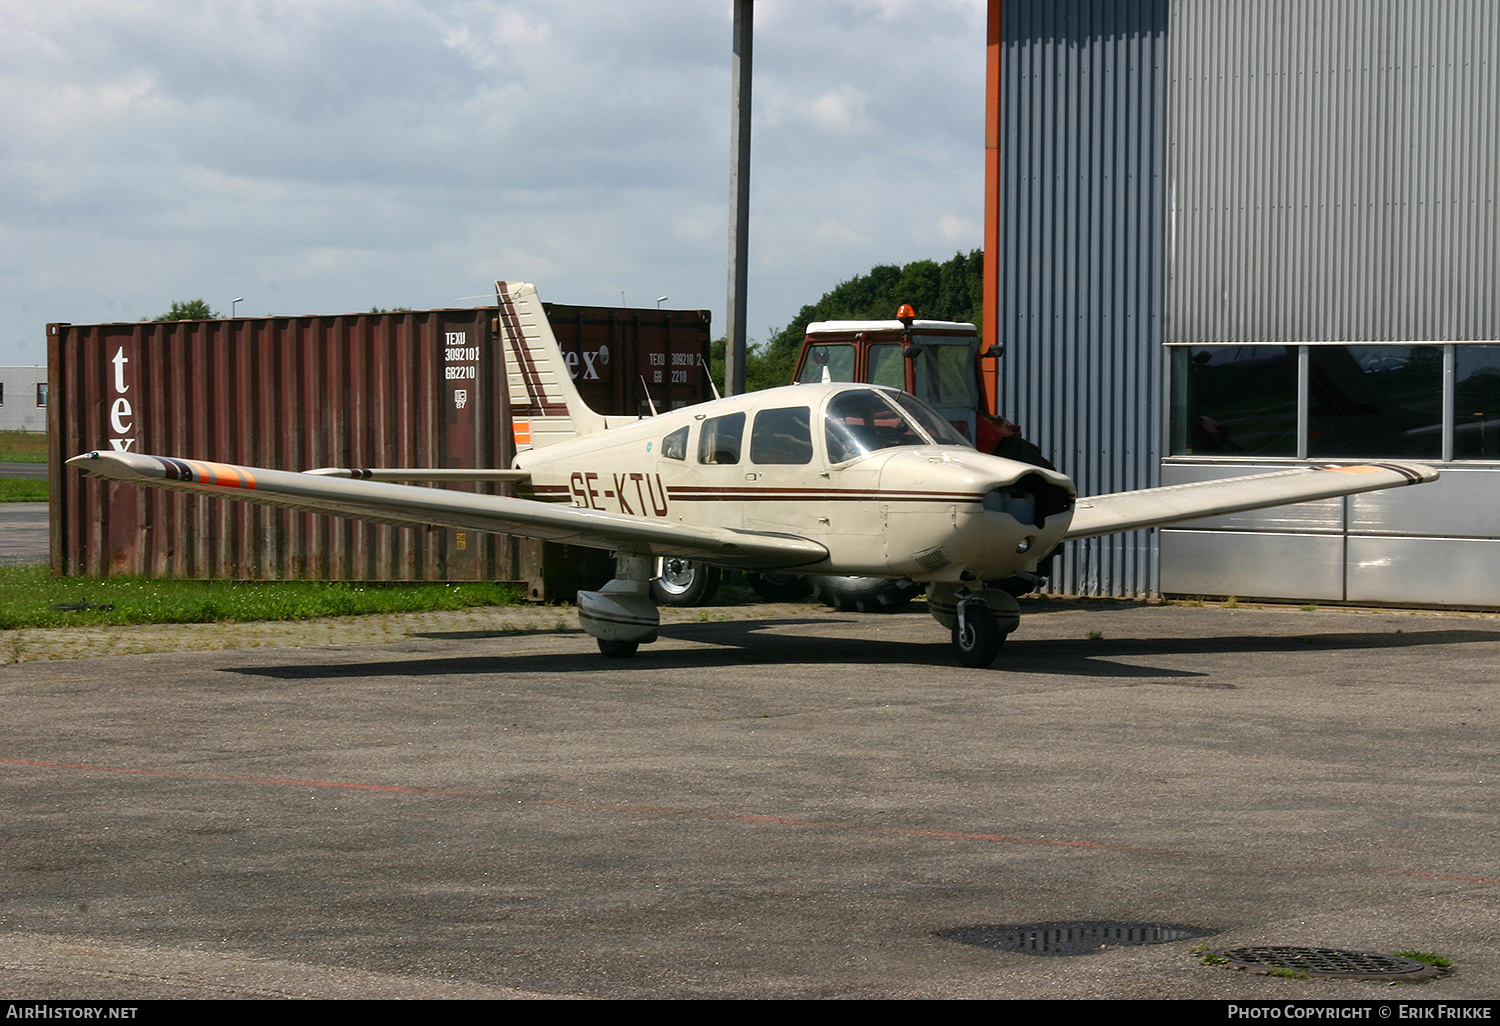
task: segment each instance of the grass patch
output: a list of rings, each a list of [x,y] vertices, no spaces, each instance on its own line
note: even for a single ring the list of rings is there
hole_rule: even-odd
[[[39,479],[0,477],[0,502],[45,502],[49,500],[49,482],[45,479]]]
[[[147,579],[128,577],[94,578],[54,578],[47,567],[13,566],[0,568],[0,629],[94,625],[237,622],[299,619],[379,613],[416,612],[520,604],[520,591],[516,585],[493,582],[249,582]],[[109,609],[52,610],[54,603],[114,607]]]
[[[10,431],[0,431],[0,461],[11,462],[45,463],[48,457],[48,436],[46,432]]]
[[[1440,968],[1449,969],[1454,965],[1450,960],[1437,954],[1412,950],[1401,950],[1396,952],[1396,955]]]

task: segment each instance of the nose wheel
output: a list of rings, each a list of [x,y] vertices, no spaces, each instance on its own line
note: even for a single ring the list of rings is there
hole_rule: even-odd
[[[1001,632],[995,617],[982,602],[969,602],[960,608],[958,621],[952,628],[952,640],[961,665],[972,668],[986,668],[994,662],[1007,635]]]

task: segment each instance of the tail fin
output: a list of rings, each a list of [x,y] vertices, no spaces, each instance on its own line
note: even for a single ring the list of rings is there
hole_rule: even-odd
[[[578,393],[536,291],[532,284],[496,281],[496,291],[499,308],[499,334],[505,350],[508,394],[518,452],[605,430],[608,425],[605,417],[591,409]]]

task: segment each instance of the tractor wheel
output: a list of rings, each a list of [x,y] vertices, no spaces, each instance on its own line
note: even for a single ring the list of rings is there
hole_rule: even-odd
[[[769,602],[786,602],[798,600],[807,597],[813,588],[807,576],[773,572],[749,575],[748,583],[762,601]]]
[[[908,580],[867,577],[833,576],[815,576],[809,578],[815,597],[839,611],[879,612],[901,610],[921,592],[923,587]]]

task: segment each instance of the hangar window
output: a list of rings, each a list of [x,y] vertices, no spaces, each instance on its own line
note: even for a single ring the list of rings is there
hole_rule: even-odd
[[[1170,345],[1171,455],[1359,459],[1403,458],[1430,461],[1457,459],[1500,459],[1500,345],[1489,343],[1316,343],[1297,346],[1235,345]]]
[[[812,445],[810,425],[810,410],[807,406],[761,410],[756,414],[752,430],[750,456],[751,462],[764,465],[801,465],[812,461]]]
[[[1442,459],[1442,346],[1348,346],[1309,346],[1308,457],[1357,458],[1406,457],[1424,459]]]
[[[1500,459],[1500,345],[1456,345],[1455,372],[1454,459]]]
[[[739,463],[745,419],[745,414],[741,412],[704,420],[699,436],[698,461],[703,464],[731,465]]]
[[[1172,451],[1174,455],[1258,455],[1292,457],[1297,456],[1297,356],[1293,346],[1194,346],[1174,348],[1172,355]]]

